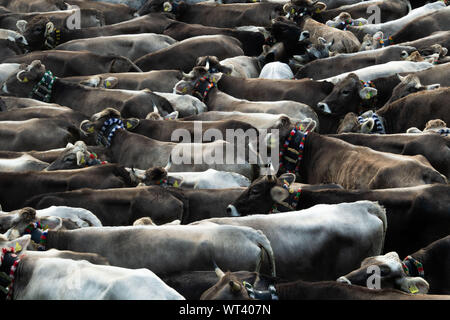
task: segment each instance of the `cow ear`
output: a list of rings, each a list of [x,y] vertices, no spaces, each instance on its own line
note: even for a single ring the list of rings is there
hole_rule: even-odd
[[[289,191],[279,186],[275,186],[271,188],[270,193],[271,196],[274,201],[278,203],[282,203],[285,199],[289,197]]]
[[[84,134],[89,135],[93,133],[94,133],[94,123],[88,120],[84,120],[80,125],[80,129]]]
[[[131,130],[135,128],[139,125],[140,121],[138,118],[129,118],[125,120],[126,129],[129,130]]]
[[[401,290],[410,294],[427,294],[429,290],[429,283],[424,279],[420,277],[400,277],[395,280],[395,283],[397,287]]]
[[[360,97],[364,100],[368,100],[372,98],[377,95],[377,90],[376,88],[368,87],[363,87],[359,92]]]
[[[101,77],[97,75],[93,76],[88,78],[88,79],[80,81],[80,84],[83,85],[91,87],[98,87],[101,81]]]
[[[183,80],[176,84],[174,89],[174,93],[179,94],[190,94],[190,85],[187,81]]]
[[[108,89],[115,88],[117,86],[118,82],[118,78],[116,77],[109,77],[105,79],[103,85],[106,88],[110,88]]]
[[[423,133],[421,130],[416,127],[412,127],[408,129],[407,129],[406,133]]]
[[[371,118],[370,118],[361,125],[361,133],[370,133],[372,131],[375,124],[375,121]]]
[[[31,241],[31,235],[27,234],[28,235],[23,235],[23,236],[13,240],[1,245],[1,247],[9,248],[12,247],[16,250],[16,252],[22,251],[20,252],[26,251],[26,249],[30,243]]]
[[[16,23],[17,30],[22,34],[24,34],[28,22],[25,20],[18,20]]]
[[[318,13],[322,12],[322,11],[326,10],[327,6],[325,3],[321,2],[317,2],[314,6],[315,12]]]
[[[174,120],[178,119],[179,113],[178,111],[175,111],[163,117],[164,120]]]
[[[169,185],[173,185],[175,187],[179,187],[181,184],[183,180],[184,179],[177,178],[170,176],[168,176],[167,179]]]
[[[440,88],[440,84],[438,83],[436,84],[434,84],[425,86],[425,89],[428,90],[433,90],[438,89]]]
[[[283,173],[279,178],[281,181],[286,182],[290,185],[295,182],[296,178],[295,174],[289,173]]]
[[[73,144],[69,142],[66,146],[65,148],[72,148],[74,145]]]
[[[221,72],[228,75],[232,75],[230,74],[232,73],[234,69],[232,65],[228,66],[221,66],[220,69]]]
[[[57,230],[61,228],[62,226],[63,221],[62,218],[54,216],[48,216],[46,217],[40,217],[39,220],[42,226],[44,226],[44,228],[56,231]]]

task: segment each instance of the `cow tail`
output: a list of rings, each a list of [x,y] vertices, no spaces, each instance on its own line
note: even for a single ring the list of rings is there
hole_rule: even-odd
[[[269,240],[264,234],[261,230],[257,230],[258,234],[261,236],[257,241],[257,243],[260,248],[265,251],[269,259],[269,261],[271,268],[271,275],[276,278],[276,270],[274,253]],[[258,265],[262,263],[262,260],[263,254],[261,254],[261,261],[259,261]]]

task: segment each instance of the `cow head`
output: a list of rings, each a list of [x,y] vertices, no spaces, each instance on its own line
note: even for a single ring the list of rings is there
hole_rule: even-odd
[[[450,134],[450,130],[447,126],[447,125],[443,120],[439,119],[434,119],[427,122],[423,131],[415,127],[412,127],[407,130],[407,133],[437,133],[442,135],[447,136]]]
[[[370,117],[366,118],[367,120],[363,122],[358,121],[358,115],[354,113],[348,113],[341,122],[337,130],[337,134],[349,132],[366,133],[370,133],[373,129],[375,125],[374,120]]]
[[[390,45],[393,39],[389,38],[385,39],[384,37],[384,33],[381,31],[379,31],[372,35],[368,34],[367,33],[364,37],[360,47],[359,51],[368,51],[384,47]]]
[[[314,16],[314,14],[319,13],[327,9],[327,5],[324,3],[319,1],[307,0],[292,0],[286,4],[282,7],[288,19],[293,19],[294,21],[301,20],[305,16]]]
[[[90,120],[86,120],[82,121],[80,125],[80,129],[84,134],[89,135],[95,134],[97,143],[104,146],[110,146],[112,137],[116,130],[130,130],[136,127],[139,123],[139,119],[133,118],[123,119],[119,111],[115,109],[111,108],[107,108],[93,115]]]
[[[221,64],[219,60],[216,56],[203,56],[198,58],[196,62],[196,66],[201,66],[206,68],[211,74],[214,73],[218,73],[231,74],[233,70],[233,68]]]
[[[201,295],[200,300],[249,300],[251,299],[246,289],[245,284],[241,281],[234,275],[230,272],[225,273],[218,268],[215,269],[216,273],[219,278],[218,282],[212,287],[207,290]]]
[[[373,276],[379,269],[380,283],[380,289],[391,288],[399,289],[408,293],[415,293],[426,294],[429,289],[429,284],[423,278],[417,277],[411,277],[407,276],[403,269],[401,260],[396,252],[390,252],[384,255],[371,257],[364,259],[359,269],[353,271],[348,274],[337,279],[337,281],[349,284],[363,286],[367,286],[372,284],[369,277]]]
[[[169,171],[172,164],[170,157],[168,163],[165,167],[155,167],[147,169],[144,173],[142,170],[135,170],[133,167],[130,171],[130,175],[133,181],[137,182],[141,186],[145,186],[158,185],[166,187],[167,186],[179,187],[184,179],[173,177],[168,175],[168,171]]]
[[[354,112],[359,113],[362,109],[362,103],[373,98],[377,95],[377,89],[369,86],[365,86],[363,82],[361,82],[356,74],[350,73],[348,76],[335,85],[331,93],[322,101],[318,103],[317,107],[321,109],[322,111],[339,115],[344,115],[350,112]]]
[[[347,30],[348,25],[349,26],[360,26],[365,25],[369,22],[366,19],[362,18],[356,19],[352,19],[351,15],[347,12],[341,12],[340,14],[333,19],[326,22],[326,26],[337,28],[341,30]]]
[[[391,97],[386,104],[391,103],[408,95],[413,93],[428,90],[432,90],[440,88],[440,84],[434,84],[425,86],[421,84],[420,79],[416,75],[412,74],[408,74],[407,76],[403,77],[398,75],[400,82],[393,90]]]
[[[156,226],[156,225],[150,217],[144,217],[140,218],[135,221],[134,220],[133,226],[147,225],[151,225]]]
[[[165,116],[161,116],[158,109],[155,107],[154,106],[154,111],[147,114],[146,118],[144,119],[149,120],[174,120],[178,119],[179,115],[179,113],[178,111],[174,111],[170,113]]]
[[[94,154],[89,152],[86,145],[83,141],[78,141],[74,144],[68,143],[65,149],[61,153],[44,171],[60,170],[75,169],[82,168],[88,166],[94,165],[101,164],[101,161],[96,158],[98,157]]]
[[[187,5],[184,1],[176,0],[150,0],[140,8],[138,12],[140,16],[153,12],[162,12],[174,14],[178,18],[184,11],[186,7],[187,9]]]
[[[24,37],[28,43],[28,47],[33,51],[49,49],[49,45],[48,40],[52,35],[55,30],[54,24],[46,17],[40,16],[36,16],[29,21],[21,20],[17,21],[16,26],[19,31]]]
[[[291,185],[296,179],[295,175],[290,173],[285,173],[278,178],[274,176],[262,176],[258,178],[231,204],[227,208],[228,215],[237,216],[255,214],[265,214],[271,211],[274,204],[286,205],[285,201],[289,196],[289,191],[283,187],[283,184]]]
[[[2,90],[4,94],[20,97],[27,97],[33,89],[44,76],[46,70],[45,65],[41,64],[40,60],[35,60],[29,65],[23,64],[19,66],[19,71],[12,74],[5,81],[2,86]]]
[[[192,71],[189,74],[183,73],[183,78],[176,84],[174,88],[174,92],[178,94],[187,94],[195,96],[199,98],[203,101],[203,97],[198,95],[196,91],[196,87],[199,86],[201,80],[204,79],[218,83],[217,82],[223,74],[220,73],[211,75],[208,70],[209,70],[209,63],[207,63],[205,67],[200,66],[194,67]]]
[[[272,36],[276,41],[285,43],[285,45],[290,46],[294,46],[300,43],[305,45],[305,47],[312,43],[309,41],[310,35],[309,31],[305,30],[304,31],[294,22],[289,20],[284,17],[278,17],[272,20],[272,24],[270,30]]]

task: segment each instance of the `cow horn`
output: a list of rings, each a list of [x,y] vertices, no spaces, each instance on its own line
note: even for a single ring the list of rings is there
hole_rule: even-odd
[[[167,171],[165,172],[168,172],[172,165],[172,158],[170,153],[168,162],[167,165],[163,168]]]
[[[214,270],[219,279],[222,279],[225,274],[217,265],[214,260],[213,262],[214,266]]]
[[[21,79],[20,76],[22,73],[26,72],[26,70],[23,70],[19,71],[16,75],[17,80],[22,83],[26,82],[25,79]]]
[[[205,67],[206,70],[209,71],[210,65],[209,64],[209,60],[207,60]]]

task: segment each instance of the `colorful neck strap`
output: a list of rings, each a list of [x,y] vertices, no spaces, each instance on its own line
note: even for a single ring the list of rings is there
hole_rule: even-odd
[[[124,129],[125,128],[123,123],[121,119],[115,118],[111,118],[107,120],[106,120],[103,125],[98,135],[97,136],[97,143],[105,146],[106,147],[110,147],[112,142],[112,138],[113,138],[116,131],[120,129]]]
[[[51,101],[53,85],[55,80],[58,77],[54,77],[51,71],[46,71],[41,79],[33,88],[28,97],[34,99],[49,103]]]
[[[303,157],[303,155],[306,139],[310,131],[302,132],[303,128],[301,124],[297,125],[292,129],[283,145],[281,150],[279,154],[280,160],[279,168],[283,172],[294,173],[297,175],[299,175],[301,161]]]
[[[423,278],[424,276],[424,269],[422,263],[410,256],[408,256],[402,261],[402,265],[403,269],[407,276],[419,276]]]

